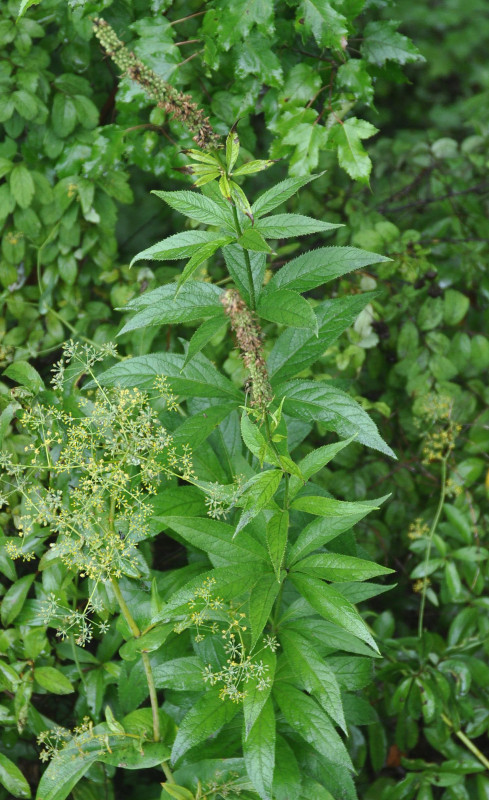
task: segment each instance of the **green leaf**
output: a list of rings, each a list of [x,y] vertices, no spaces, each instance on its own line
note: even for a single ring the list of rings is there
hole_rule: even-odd
[[[22,609],[31,585],[35,578],[35,574],[28,574],[13,583],[9,588],[2,599],[1,606],[1,617],[2,623],[6,628],[14,621]]]
[[[220,423],[237,407],[237,403],[227,403],[223,404],[209,406],[205,411],[202,411],[186,419],[172,434],[173,443],[184,445],[190,442],[193,449],[195,449],[206,440]]]
[[[126,306],[124,310],[143,308],[127,322],[118,334],[120,336],[128,332],[157,325],[185,323],[206,317],[215,316],[224,317],[224,310],[220,300],[223,291],[213,284],[196,281],[188,281],[178,292],[174,283],[168,284],[144,295]]]
[[[38,684],[51,693],[62,695],[74,692],[73,686],[70,680],[61,672],[57,669],[52,667],[38,667],[34,669],[34,678]]]
[[[269,38],[266,38],[258,33],[253,33],[248,36],[243,44],[237,45],[235,49],[236,61],[235,72],[238,78],[244,79],[249,75],[253,75],[259,77],[260,81],[270,86],[279,88],[282,84],[283,80],[283,71],[279,60],[271,48]]]
[[[375,500],[362,502],[356,512],[351,515],[341,515],[337,517],[323,517],[316,519],[304,528],[303,528],[296,541],[292,546],[287,561],[288,567],[300,559],[337,537],[341,533],[352,527],[372,510],[379,507],[386,497]]]
[[[177,284],[179,288],[188,281],[201,264],[208,260],[220,247],[223,247],[232,241],[231,237],[219,239],[201,246],[195,251],[185,266],[178,279]]]
[[[250,479],[243,487],[240,495],[239,504],[244,510],[236,527],[234,537],[264,508],[269,504],[277,490],[282,478],[282,472],[279,470],[266,470]]]
[[[62,139],[70,135],[74,129],[77,121],[77,115],[75,105],[72,99],[68,96],[61,93],[57,93],[54,98],[52,109],[52,123],[55,134]]]
[[[238,244],[245,249],[259,252],[263,252],[267,253],[272,251],[259,231],[256,228],[252,227],[246,230],[238,239]]]
[[[253,174],[268,168],[274,163],[274,160],[268,159],[266,160],[253,160],[241,165],[238,169],[234,170],[233,175],[234,176]]]
[[[237,287],[248,305],[250,304],[250,288],[244,250],[238,245],[229,245],[223,248],[223,253],[227,268]],[[254,288],[256,297],[258,297],[262,287],[263,279],[266,267],[266,256],[263,252],[250,251],[249,255]]]
[[[303,177],[289,178],[277,184],[273,187],[263,192],[258,198],[252,206],[252,210],[254,218],[262,217],[270,211],[286,202],[292,196],[302,187],[320,175],[309,175]]]
[[[232,564],[267,560],[267,555],[264,547],[249,535],[243,532],[239,537],[233,539],[234,530],[233,526],[223,522],[209,518],[162,516],[158,516],[156,519],[173,530],[192,546],[228,561]]]
[[[222,243],[222,235],[216,232],[192,230],[175,234],[138,253],[131,261],[131,266],[135,263],[141,260],[176,260],[186,258],[190,258],[196,250],[200,249],[202,245],[218,241]]]
[[[342,38],[348,34],[347,20],[342,14],[338,13],[330,3],[325,0],[302,0],[299,12],[299,21],[296,27],[300,30],[304,29],[307,34],[312,34],[320,47],[334,48],[339,49],[342,47]]]
[[[374,97],[374,88],[372,78],[367,69],[367,65],[363,59],[352,58],[340,66],[337,73],[337,83],[348,92],[354,95],[356,99],[368,105],[372,104]]]
[[[286,573],[282,572],[279,581],[274,573],[268,573],[259,577],[251,592],[249,602],[249,616],[251,627],[251,648],[255,646],[267,623],[277,596]],[[241,538],[241,534],[237,541]]]
[[[353,441],[354,437],[349,438],[349,439],[315,449],[301,460],[298,465],[304,480],[307,481],[311,477],[318,472],[328,463],[343,449]],[[293,498],[303,484],[303,481],[295,476],[292,476],[289,487],[289,497]]]
[[[278,288],[286,288],[298,291],[308,291],[350,272],[373,264],[390,260],[383,256],[352,247],[339,247],[331,246],[309,251],[292,260],[282,267],[272,278],[268,286]]]
[[[379,130],[370,123],[364,120],[352,117],[336,125],[331,129],[328,140],[330,144],[336,146],[339,164],[353,180],[357,180],[361,183],[368,184],[372,163],[361,142],[373,136]]]
[[[75,94],[72,98],[75,108],[78,120],[82,127],[88,130],[95,128],[99,123],[99,119],[100,115],[99,110],[95,104],[86,95],[80,94]]]
[[[318,579],[301,574],[290,574],[290,578],[298,590],[318,613],[325,619],[343,628],[369,645],[378,652],[377,646],[366,625],[355,607],[336,590]]]
[[[183,396],[192,397],[223,397],[242,401],[242,394],[228,379],[221,375],[213,365],[201,354],[196,355],[190,364],[184,366],[185,356],[172,353],[158,353],[149,355],[136,357],[125,360],[99,375],[97,379],[102,385],[111,386],[132,387],[136,386],[148,388],[152,387],[157,376],[162,375],[167,377],[169,386],[172,391]]]
[[[313,694],[323,708],[333,720],[346,734],[347,730],[342,704],[340,688],[334,672],[307,639],[296,632],[283,627],[280,634],[280,641],[294,674],[309,694]]]
[[[288,126],[286,135],[283,138],[283,145],[294,145],[294,151],[290,159],[290,173],[297,175],[302,175],[307,174],[317,167],[319,159],[320,152],[325,149],[328,141],[328,131],[323,125],[315,124],[315,120],[308,121],[304,113],[304,121],[294,121],[293,126]],[[311,110],[311,114],[315,116],[315,112]]]
[[[35,190],[34,183],[31,173],[24,164],[18,164],[12,169],[9,178],[10,189],[12,196],[20,207],[25,209],[29,207],[33,199]]]
[[[285,213],[263,218],[256,224],[254,229],[260,232],[264,237],[277,239],[288,238],[326,231],[342,227],[342,225],[325,222],[298,214],[289,214]]]
[[[29,121],[33,120],[38,113],[38,105],[35,96],[25,90],[21,89],[12,93],[12,98],[15,108],[21,117]]]
[[[364,29],[361,51],[364,58],[368,61],[378,66],[383,66],[388,59],[402,64],[425,60],[411,40],[397,32],[398,22],[391,20],[383,20],[375,22],[369,22]]]
[[[223,320],[219,315],[208,319],[200,325],[190,339],[185,359],[184,367],[212,340],[212,338],[228,325],[229,321],[227,317]]]
[[[17,766],[8,758],[4,754],[0,753],[0,783],[14,798],[31,798],[31,793],[30,786]]]
[[[21,0],[18,11],[17,16],[18,19],[22,17],[29,8],[33,6],[38,4],[41,0]]]
[[[37,800],[65,800],[72,790],[85,774],[93,763],[99,759],[99,749],[94,752],[84,752],[82,756],[75,747],[66,747],[59,751],[50,763],[41,777],[38,787],[36,796]]]
[[[356,437],[357,441],[395,458],[395,454],[379,435],[376,425],[359,404],[342,391],[328,384],[319,382],[294,380],[275,388],[277,398],[285,397],[284,412],[290,416],[308,421],[320,421],[330,430],[334,430],[337,434],[346,438],[352,436]]]
[[[325,517],[347,516],[351,516],[357,513],[367,514],[372,508],[368,502],[365,506],[360,502],[343,501],[328,497],[305,495],[295,499],[291,504],[291,509],[296,509],[307,513]]]
[[[358,315],[373,298],[374,293],[366,293],[323,302],[314,309],[317,321],[317,335],[308,331],[297,329],[284,331],[277,339],[268,358],[267,364],[272,385],[292,377],[305,369],[321,357],[325,351],[347,328],[351,326]]]
[[[278,582],[279,580],[288,539],[289,516],[288,512],[281,510],[272,515],[267,523],[266,536],[267,546],[271,562],[275,572]]]
[[[275,770],[273,788],[274,797],[278,800],[290,800],[301,796],[302,779],[301,772],[294,751],[285,738],[277,734],[276,742],[275,763]]]
[[[443,301],[443,310],[444,322],[448,325],[456,325],[460,323],[465,316],[470,306],[470,301],[467,296],[453,289],[447,289],[444,294]]]
[[[262,709],[271,693],[276,669],[276,655],[269,648],[263,648],[260,653],[260,660],[266,668],[266,676],[269,680],[267,686],[261,686],[259,677],[255,675],[250,677],[246,683],[246,693],[243,700],[244,726],[244,736],[247,736],[255,723]]]
[[[177,691],[202,691],[205,687],[203,675],[204,671],[204,665],[198,656],[188,656],[169,660],[151,667],[156,689],[169,689]]]
[[[395,571],[369,561],[346,555],[333,553],[328,553],[309,556],[295,564],[292,570],[302,572],[326,580],[334,582],[343,581],[363,581],[381,575],[390,574]]]
[[[231,174],[239,154],[240,146],[240,142],[239,137],[236,131],[232,129],[229,133],[226,139],[226,166],[228,174]]]
[[[289,289],[281,289],[269,290],[265,289],[258,302],[257,311],[260,316],[267,320],[291,327],[317,331],[317,318],[309,302],[299,294]]]
[[[276,736],[275,723],[275,717],[272,701],[270,697],[265,704],[251,730],[247,736],[243,735],[243,755],[248,775],[255,789],[263,800],[271,800],[275,758],[275,740]]]
[[[276,682],[273,692],[275,697],[286,720],[293,729],[321,755],[334,764],[354,770],[345,746],[329,718],[316,701],[293,686],[284,682]]]
[[[12,380],[21,385],[25,386],[35,394],[44,389],[44,383],[41,377],[35,368],[27,362],[22,360],[20,361],[16,361],[11,364],[4,370],[4,374]]]
[[[233,231],[235,231],[231,209],[227,211],[208,197],[203,195],[198,192],[186,191],[163,191],[153,190],[152,193],[161,199],[171,207],[188,217],[204,224],[215,226],[221,225]]]
[[[231,721],[238,711],[237,705],[220,698],[220,688],[215,688],[207,691],[191,708],[180,723],[173,747],[171,759],[173,764],[184,755],[189,749],[202,743],[211,735],[216,733],[227,723]]]

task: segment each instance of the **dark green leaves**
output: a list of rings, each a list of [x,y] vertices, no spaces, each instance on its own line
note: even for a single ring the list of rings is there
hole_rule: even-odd
[[[310,251],[290,261],[275,274],[270,282],[270,286],[292,289],[299,291],[307,291],[352,271],[369,265],[389,260],[382,256],[355,248],[349,247],[326,247]]]
[[[17,766],[8,758],[4,754],[0,753],[0,784],[15,798],[31,798],[31,793],[30,786]]]
[[[397,32],[398,22],[391,20],[383,20],[378,22],[369,22],[365,28],[363,41],[361,49],[364,57],[370,62],[379,66],[383,66],[388,59],[402,64],[425,60],[411,40]]]
[[[299,294],[288,289],[279,289],[275,290],[265,290],[260,297],[257,309],[260,316],[270,321],[290,327],[312,330],[316,332],[317,321],[313,309],[306,299]]]
[[[352,117],[333,127],[330,133],[329,139],[330,143],[336,146],[339,164],[353,180],[357,180],[362,183],[368,183],[372,165],[371,161],[362,144],[362,140],[372,137],[379,130],[365,120]]]
[[[211,284],[198,281],[187,281],[178,292],[175,284],[168,284],[139,297],[128,303],[124,310],[136,310],[137,312],[125,325],[119,333],[120,336],[130,331],[157,325],[188,322],[205,317],[224,316],[224,311],[219,299],[223,291]]]
[[[238,710],[238,706],[228,701],[221,699],[219,688],[208,690],[186,714],[179,727],[172,751],[172,763],[176,762],[180,758],[191,748],[200,744],[213,734],[217,733],[223,725],[232,720]]]
[[[202,245],[212,243],[219,243],[219,246],[224,245],[228,240],[224,239],[219,233],[214,233],[207,231],[194,230],[178,233],[173,235],[137,254],[132,260],[131,265],[141,260],[177,260],[192,256]]]
[[[247,772],[256,790],[263,800],[271,800],[275,758],[275,716],[272,701],[270,697],[263,707],[257,719],[247,737],[243,735],[243,753]]]

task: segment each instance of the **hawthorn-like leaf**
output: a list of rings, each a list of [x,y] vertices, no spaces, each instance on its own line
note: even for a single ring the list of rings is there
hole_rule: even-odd
[[[321,47],[340,49],[342,38],[348,34],[348,28],[347,19],[335,9],[331,3],[326,0],[302,0],[298,14],[300,18],[296,27],[300,30],[305,29],[306,33],[313,35],[317,43]]]
[[[345,437],[355,436],[357,441],[395,458],[395,454],[379,435],[376,425],[360,405],[348,395],[339,389],[323,382],[292,380],[275,388],[277,398],[286,398],[283,407],[285,413],[290,416],[308,421],[321,421],[329,430],[333,430],[339,435]]]
[[[361,51],[364,58],[368,61],[378,66],[383,66],[388,59],[402,64],[425,60],[417,48],[411,40],[397,31],[400,22],[393,20],[369,21],[364,30]]]
[[[338,164],[344,169],[353,180],[357,180],[361,183],[368,184],[372,166],[371,160],[361,141],[372,137],[379,130],[365,120],[352,117],[333,126],[330,131],[328,141],[337,148]]]
[[[235,72],[238,78],[244,79],[249,75],[253,75],[259,77],[260,81],[269,86],[279,88],[283,82],[283,73],[280,61],[270,45],[270,39],[265,37],[258,33],[251,33],[242,44],[236,46],[235,51],[236,64],[235,68]]]
[[[373,264],[391,260],[383,256],[356,248],[331,246],[309,251],[288,262],[273,276],[268,286],[278,288],[287,288],[302,292],[308,291],[350,272]]]

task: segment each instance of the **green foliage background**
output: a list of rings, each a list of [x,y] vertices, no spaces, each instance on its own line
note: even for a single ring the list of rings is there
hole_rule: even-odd
[[[374,675],[360,657],[357,671],[342,673],[343,689],[358,699],[350,717],[347,747],[356,771],[354,783],[332,777],[312,750],[301,764],[308,780],[299,791],[292,768],[273,797],[342,798],[481,800],[489,796],[488,764],[489,694],[487,598],[488,448],[488,223],[487,124],[489,23],[485,1],[435,3],[298,0],[281,3],[264,0],[85,2],[42,0],[18,18],[19,2],[6,2],[0,12],[0,83],[1,357],[5,375],[0,384],[4,449],[19,455],[26,441],[12,422],[12,381],[33,390],[36,379],[23,364],[28,360],[46,381],[66,337],[85,337],[99,344],[116,339],[125,304],[179,276],[174,261],[128,264],[137,252],[182,229],[182,217],[148,192],[190,187],[189,177],[175,168],[189,164],[181,150],[194,146],[190,132],[150,101],[140,86],[119,73],[93,36],[92,17],[104,17],[141,60],[204,109],[217,133],[225,135],[237,119],[244,158],[279,159],[273,167],[250,180],[254,196],[277,180],[324,173],[291,197],[282,210],[346,225],[328,234],[327,244],[357,247],[391,257],[391,261],[367,267],[307,294],[316,310],[325,299],[372,293],[356,321],[299,376],[305,380],[327,380],[357,399],[371,415],[399,461],[351,442],[316,479],[324,495],[359,502],[392,492],[388,502],[357,526],[358,547],[349,535],[341,536],[338,553],[375,560],[396,571],[396,588],[376,597],[358,593],[362,614],[375,633],[383,658],[375,661]],[[63,571],[14,562],[2,550],[1,724],[5,726],[0,755],[0,798],[29,796],[25,778],[35,790],[41,775],[35,738],[51,718],[72,728],[87,713],[100,723],[106,704],[115,705],[128,672],[118,653],[123,634],[115,626],[93,647],[75,651],[36,623],[40,599],[67,577]],[[162,774],[155,773],[148,755],[148,771],[115,770],[114,764],[96,764],[72,791],[75,800],[116,797],[160,797]],[[121,355],[142,356],[154,351],[182,352],[178,340],[192,336],[198,323],[175,323],[122,333],[118,340]],[[204,352],[238,388],[247,376],[238,353],[223,328],[206,343]],[[161,567],[186,565],[185,549],[166,538],[163,545],[141,547],[166,593],[176,589]],[[218,757],[236,758],[240,733],[225,719],[229,747],[207,745],[201,780],[212,780]],[[319,421],[288,443],[296,461],[329,439],[326,428]],[[225,482],[215,441],[195,454],[201,480]],[[441,461],[425,457],[434,435],[452,436],[454,445],[446,461],[446,487]],[[274,239],[273,271],[301,251],[296,240]],[[205,261],[194,277],[216,283],[226,276],[223,260]],[[50,695],[61,679],[76,682],[80,665],[86,681],[78,684],[76,699]],[[264,323],[265,353],[269,355],[281,330],[272,320]],[[420,593],[412,587],[428,578],[423,631],[418,635]],[[15,534],[15,516],[6,508],[1,515],[5,537]],[[182,767],[181,783],[196,791],[192,775]],[[430,546],[427,535],[440,505],[441,513]],[[120,713],[138,713],[125,698]],[[19,766],[24,778],[9,767],[7,759]],[[291,755],[282,743],[282,764]],[[188,691],[187,710],[197,696]],[[190,547],[190,571],[197,557]],[[450,403],[449,420],[440,410]],[[173,658],[184,656],[175,644]]]

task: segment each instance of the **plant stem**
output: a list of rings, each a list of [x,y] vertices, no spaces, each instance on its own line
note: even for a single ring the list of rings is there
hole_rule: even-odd
[[[175,784],[176,783],[172,773],[167,763],[166,762],[162,762],[161,766],[166,778],[167,782]]]
[[[153,738],[156,743],[160,740],[159,711],[156,689],[148,653],[142,652],[142,659],[147,681],[152,711],[153,725]],[[116,578],[112,578],[111,583],[117,600],[122,613],[135,639],[141,637],[141,632],[132,615],[123,596]]]
[[[469,750],[473,753],[478,760],[489,770],[489,761],[484,755],[470,739],[460,730],[454,730],[454,726],[451,720],[444,714],[442,714],[442,718],[445,723],[448,727],[452,729],[455,734],[465,746]]]
[[[432,547],[433,537],[439,521],[445,498],[446,492],[446,479],[447,455],[442,459],[441,484],[441,490],[437,509],[428,536],[428,544],[424,564],[426,566],[430,559]],[[423,631],[423,624],[426,601],[427,586],[426,577],[424,575],[418,626],[418,637],[421,638]]]
[[[248,251],[244,248],[244,255],[249,286],[250,304],[252,310],[256,310],[256,300],[254,286],[252,269]],[[238,235],[241,236],[243,232],[240,223],[236,207],[233,203],[232,207],[235,224]]]

